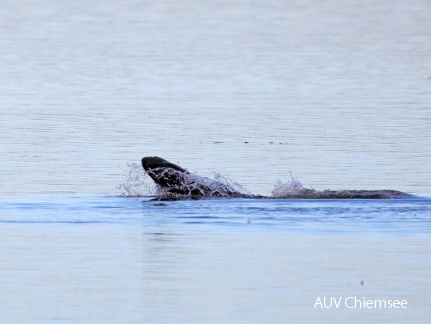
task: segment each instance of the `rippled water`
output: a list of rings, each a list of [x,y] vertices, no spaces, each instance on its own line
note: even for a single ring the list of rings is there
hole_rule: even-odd
[[[414,198],[391,200],[334,200],[256,199],[224,199],[212,198],[197,200],[160,201],[148,198],[102,197],[75,197],[39,198],[32,202],[27,199],[10,202],[3,202],[2,207],[3,214],[1,223],[32,224],[68,223],[75,224],[125,224],[155,227],[161,224],[177,225],[198,224],[198,228],[191,227],[192,232],[202,230],[206,231],[221,225],[222,230],[240,230],[245,227],[258,228],[264,231],[279,230],[291,232],[301,231],[334,232],[372,232],[429,233],[431,229],[431,200],[427,198]]]
[[[292,200],[216,199],[167,201],[163,202],[150,199],[106,196],[66,197],[50,196],[14,199],[2,203],[0,225],[3,234],[0,240],[3,258],[0,269],[0,303],[9,307],[1,312],[6,322],[186,322],[261,322],[265,320],[305,322],[326,321],[345,322],[346,318],[353,322],[374,321],[426,322],[428,318],[430,282],[428,278],[430,260],[431,204],[429,199],[372,200]],[[361,309],[314,309],[316,298],[326,296],[408,300],[408,308],[403,310]]]
[[[2,1],[0,13],[0,250],[0,300],[2,320],[8,323],[87,322],[318,322],[427,322],[430,314],[430,226],[431,135],[430,128],[431,77],[430,4],[421,0],[405,2],[285,1],[122,1],[49,1],[23,1]],[[360,200],[264,200],[242,199],[153,202],[154,186],[130,167],[144,156],[162,157],[209,178],[215,172],[237,183],[253,194],[269,195],[279,181],[297,179],[306,187],[318,190],[391,189],[413,194],[411,199],[374,201]],[[317,296],[349,297],[354,296],[371,298],[407,299],[410,307],[404,310],[313,309]]]

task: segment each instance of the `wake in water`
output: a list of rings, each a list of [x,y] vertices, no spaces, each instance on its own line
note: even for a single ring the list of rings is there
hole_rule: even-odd
[[[135,163],[129,164],[130,169],[126,182],[122,184],[117,188],[121,190],[120,195],[124,197],[154,197],[161,200],[184,199],[197,199],[205,197],[213,197],[285,199],[389,199],[400,198],[408,196],[407,194],[393,190],[327,190],[319,191],[312,189],[303,187],[300,181],[296,179],[290,174],[291,179],[286,182],[277,181],[274,188],[269,196],[254,195],[237,183],[232,181],[218,173],[214,173],[213,179],[200,176],[158,157],[147,157],[142,159],[142,167]],[[152,185],[149,179],[151,179],[155,182],[156,186]]]

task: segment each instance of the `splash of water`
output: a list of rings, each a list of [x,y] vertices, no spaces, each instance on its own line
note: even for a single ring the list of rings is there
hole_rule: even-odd
[[[213,179],[199,176],[193,173],[181,173],[181,193],[177,193],[171,188],[163,189],[156,185],[140,165],[133,163],[128,165],[130,169],[128,173],[126,181],[117,188],[121,191],[119,196],[126,197],[157,197],[163,199],[185,199],[202,196],[213,197],[263,198],[304,199],[350,199],[354,198],[371,199],[390,199],[409,196],[406,194],[398,191],[390,190],[326,190],[318,191],[314,189],[306,188],[290,173],[291,180],[284,182],[278,180],[270,196],[258,196],[252,194],[239,184],[220,174],[215,172],[213,174]],[[178,172],[172,170],[168,172]]]
[[[129,171],[125,182],[121,184],[116,188],[120,190],[120,196],[125,197],[139,197],[152,196],[157,195],[156,189],[152,181],[148,176],[146,172],[143,170],[142,166],[136,163],[128,163]]]
[[[278,198],[293,197],[302,195],[306,190],[313,190],[311,189],[305,189],[299,180],[293,177],[293,176],[290,172],[290,176],[291,178],[290,180],[286,182],[282,182],[281,180],[277,180],[277,181],[274,188],[271,193],[271,197],[274,198]]]
[[[238,193],[245,196],[251,194],[238,183],[232,181],[227,177],[215,172],[213,174],[213,179],[199,176],[197,174],[191,173],[183,174],[183,187],[188,188],[189,194],[185,195],[177,194],[170,192],[166,189],[161,188],[155,184],[142,167],[142,166],[136,163],[132,163],[128,164],[129,169],[126,180],[116,188],[120,190],[120,196],[125,197],[146,197],[150,196],[174,198],[185,198],[193,196],[199,193],[206,196],[221,197],[231,197],[233,193]],[[204,187],[206,192],[204,195]],[[208,188],[210,191],[208,194]]]
[[[158,194],[159,198],[170,198],[174,199],[206,197],[244,197],[248,195],[248,192],[240,185],[232,181],[226,177],[216,172],[213,173],[213,179],[203,177],[193,173],[185,173],[170,169],[166,169],[156,173],[158,178],[165,179],[174,178],[179,180],[180,182],[168,188],[159,188]]]
[[[310,188],[305,188],[298,179],[294,178],[290,173],[291,180],[286,182],[282,182],[278,180],[271,194],[270,198],[278,198],[291,199],[295,198],[302,199],[391,199],[403,197],[407,197],[408,195],[402,192],[391,190],[330,190],[328,189],[320,191]]]
[[[235,191],[240,193],[244,195],[252,195],[248,190],[238,183],[233,181],[229,178],[219,173],[213,171],[213,175],[214,181],[218,182],[227,187],[231,189],[231,191]]]

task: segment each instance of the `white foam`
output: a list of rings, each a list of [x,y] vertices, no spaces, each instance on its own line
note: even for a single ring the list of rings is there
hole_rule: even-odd
[[[304,188],[300,181],[298,179],[294,178],[292,174],[290,173],[291,178],[290,181],[284,182],[280,181],[282,180],[277,180],[277,181],[274,188],[271,193],[271,197],[276,198],[286,197],[293,196],[297,196],[301,195],[304,190]]]
[[[142,166],[136,163],[132,163],[128,165],[130,169],[125,182],[121,184],[117,187],[120,191],[120,196],[125,197],[135,197],[152,196],[157,195],[156,188],[154,184],[142,167]]]

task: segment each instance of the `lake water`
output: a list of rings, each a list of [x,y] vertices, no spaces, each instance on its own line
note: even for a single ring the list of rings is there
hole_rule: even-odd
[[[431,5],[425,1],[400,1],[396,3],[368,1],[264,1],[103,1],[92,3],[84,1],[5,1],[0,4],[0,177],[0,317],[4,323],[171,323],[398,322],[427,323],[431,313],[431,257],[430,253],[431,195],[431,54]],[[215,172],[237,182],[253,194],[269,195],[277,183],[298,179],[305,187],[317,189],[393,189],[413,194],[413,198],[390,200],[350,200],[216,199],[185,201],[153,201],[154,185],[136,166],[143,156],[157,155],[209,178]],[[341,307],[327,309],[316,307],[317,298],[407,300],[406,309],[370,309]]]

